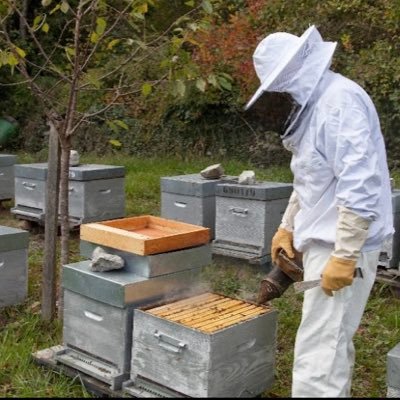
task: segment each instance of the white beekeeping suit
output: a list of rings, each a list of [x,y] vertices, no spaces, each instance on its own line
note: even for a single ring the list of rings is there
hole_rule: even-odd
[[[385,147],[376,110],[367,93],[353,81],[329,70],[336,43],[324,42],[314,25],[300,37],[282,32],[271,34],[259,43],[253,56],[255,68],[262,84],[245,108],[256,107],[267,115],[269,106],[280,102],[274,102],[274,95],[284,94],[290,98],[289,112],[281,121],[284,128],[280,133],[285,147],[292,152],[291,170],[294,176],[294,190],[279,228],[272,241],[272,260],[276,260],[277,253],[283,248],[292,257],[294,248],[303,253],[304,280],[323,278],[321,286],[307,291],[304,296],[301,324],[296,335],[293,374],[292,397],[349,397],[354,359],[353,336],[359,326],[369,294],[375,279],[379,255],[383,242],[393,235],[391,192]],[[362,268],[363,278],[353,279],[356,267]],[[260,101],[265,94],[270,94],[267,102]]]

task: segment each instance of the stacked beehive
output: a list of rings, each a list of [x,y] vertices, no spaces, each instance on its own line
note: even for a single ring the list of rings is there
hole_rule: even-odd
[[[90,269],[91,260],[65,265],[63,269],[64,309],[63,349],[56,356],[57,360],[109,384],[112,390],[121,389],[122,382],[129,378],[132,342],[133,312],[135,308],[182,296],[188,291],[195,291],[202,267],[211,262],[209,229],[150,216],[141,216],[97,223],[81,225],[81,255],[90,257],[94,248],[100,246],[109,253],[121,256],[126,264],[123,269],[104,272],[95,272]]]

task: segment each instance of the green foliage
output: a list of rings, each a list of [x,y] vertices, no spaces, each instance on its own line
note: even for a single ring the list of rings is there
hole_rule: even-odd
[[[370,1],[353,0],[349,1],[286,0],[175,0],[137,1],[131,11],[131,24],[117,26],[105,41],[100,43],[96,57],[80,79],[86,88],[80,93],[78,107],[79,112],[97,112],[112,101],[112,94],[105,89],[119,84],[117,74],[107,74],[123,63],[127,54],[137,54],[124,68],[124,82],[133,89],[101,118],[95,118],[89,126],[82,126],[74,142],[84,151],[108,151],[112,154],[164,154],[231,155],[260,166],[288,163],[290,155],[283,148],[277,135],[261,131],[251,126],[243,113],[243,106],[259,85],[252,63],[252,54],[259,40],[274,31],[285,31],[299,35],[311,24],[316,24],[324,39],[338,42],[332,68],[361,84],[372,97],[379,113],[388,151],[391,170],[399,168],[400,139],[397,134],[400,127],[400,60],[398,56],[400,48],[400,3],[388,0]],[[40,126],[35,130],[34,121],[40,124],[42,111],[25,91],[9,86],[0,100],[0,106],[32,132],[44,130]],[[45,48],[50,49],[70,11],[62,12],[60,1],[54,1],[44,9],[33,6],[32,26],[37,30]],[[104,0],[98,3],[100,12],[88,27],[86,34],[96,40],[107,30],[113,20]],[[62,44],[64,50],[55,57],[55,64],[63,71],[69,70],[74,54],[70,33]],[[33,44],[20,38],[16,24],[13,34],[17,46],[36,64],[40,64],[40,57]],[[68,93],[65,85],[59,83],[54,95],[58,102],[65,103]],[[9,75],[9,65],[6,73],[0,69],[0,78],[7,82],[15,82]],[[56,82],[53,76],[45,76],[45,88],[49,88]],[[16,146],[26,143],[27,132],[22,128],[23,136]],[[166,33],[162,40],[153,45],[149,44],[162,33]],[[49,23],[50,30],[43,31],[44,23]]]

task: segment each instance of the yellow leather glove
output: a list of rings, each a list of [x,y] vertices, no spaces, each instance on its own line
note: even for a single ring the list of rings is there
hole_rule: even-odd
[[[272,239],[271,250],[271,254],[272,262],[275,263],[277,262],[278,254],[281,249],[284,249],[289,258],[294,258],[295,254],[294,255],[293,242],[293,233],[283,228],[279,228]]]
[[[357,261],[353,260],[344,259],[333,256],[331,256],[322,274],[321,286],[324,292],[329,296],[333,296],[332,291],[336,291],[341,289],[352,284]]]

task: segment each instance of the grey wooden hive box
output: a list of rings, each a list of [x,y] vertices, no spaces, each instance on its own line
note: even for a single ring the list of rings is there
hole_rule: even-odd
[[[386,378],[387,384],[387,398],[400,398],[400,342],[395,347],[390,350],[387,355],[387,374]]]
[[[6,200],[14,198],[14,165],[16,161],[16,156],[7,154],[0,154],[0,200]]]
[[[214,238],[215,230],[215,190],[218,183],[234,181],[236,177],[230,176],[225,176],[219,179],[205,179],[199,173],[195,174],[188,174],[161,178],[161,216],[167,218],[202,226],[210,228],[211,238]]]
[[[0,308],[7,306],[18,304],[24,301],[27,295],[28,285],[28,255],[29,233],[23,230],[4,226],[0,226]]]
[[[139,276],[128,269],[103,272],[93,272],[90,268],[90,260],[65,265],[63,269],[62,285],[64,290],[64,313],[63,340],[64,350],[57,355],[58,361],[70,366],[109,384],[114,391],[121,388],[122,382],[129,377],[132,341],[132,329],[133,311],[135,307],[156,303],[165,298],[181,296],[186,290],[195,289],[202,268],[195,268],[157,276],[150,278]]]
[[[90,164],[82,164],[69,169],[69,212],[72,225],[124,217],[125,215],[124,167],[117,166]],[[15,206],[11,211],[19,217],[40,222],[44,220],[45,213],[46,195],[47,163],[36,163],[32,164],[15,164]]]
[[[230,183],[218,184],[216,188],[216,224],[215,239],[213,243],[213,253],[244,259],[254,263],[264,264],[270,262],[270,249],[272,238],[281,222],[282,217],[292,191],[292,185],[278,182],[260,182],[253,185],[243,185]]]
[[[211,248],[211,244],[207,244],[186,249],[151,255],[143,256],[105,246],[101,246],[107,253],[117,255],[123,258],[125,264],[124,268],[139,276],[149,278],[204,266],[211,263],[212,259]],[[91,258],[94,250],[98,245],[81,239],[80,244],[80,252],[81,256]]]
[[[169,320],[161,315],[149,313],[149,310],[135,309],[134,316],[133,343],[131,377],[131,386],[125,385],[126,392],[133,394],[136,386],[147,381],[157,386],[160,393],[163,387],[173,391],[181,397],[185,396],[194,397],[255,397],[271,387],[274,380],[274,374],[276,343],[276,312],[271,309],[263,314],[255,315],[249,319],[236,322],[218,330],[197,328],[185,325],[179,321]],[[213,307],[202,314],[212,313]],[[197,311],[192,318],[200,315],[201,311]],[[236,316],[241,317],[236,310]]]

